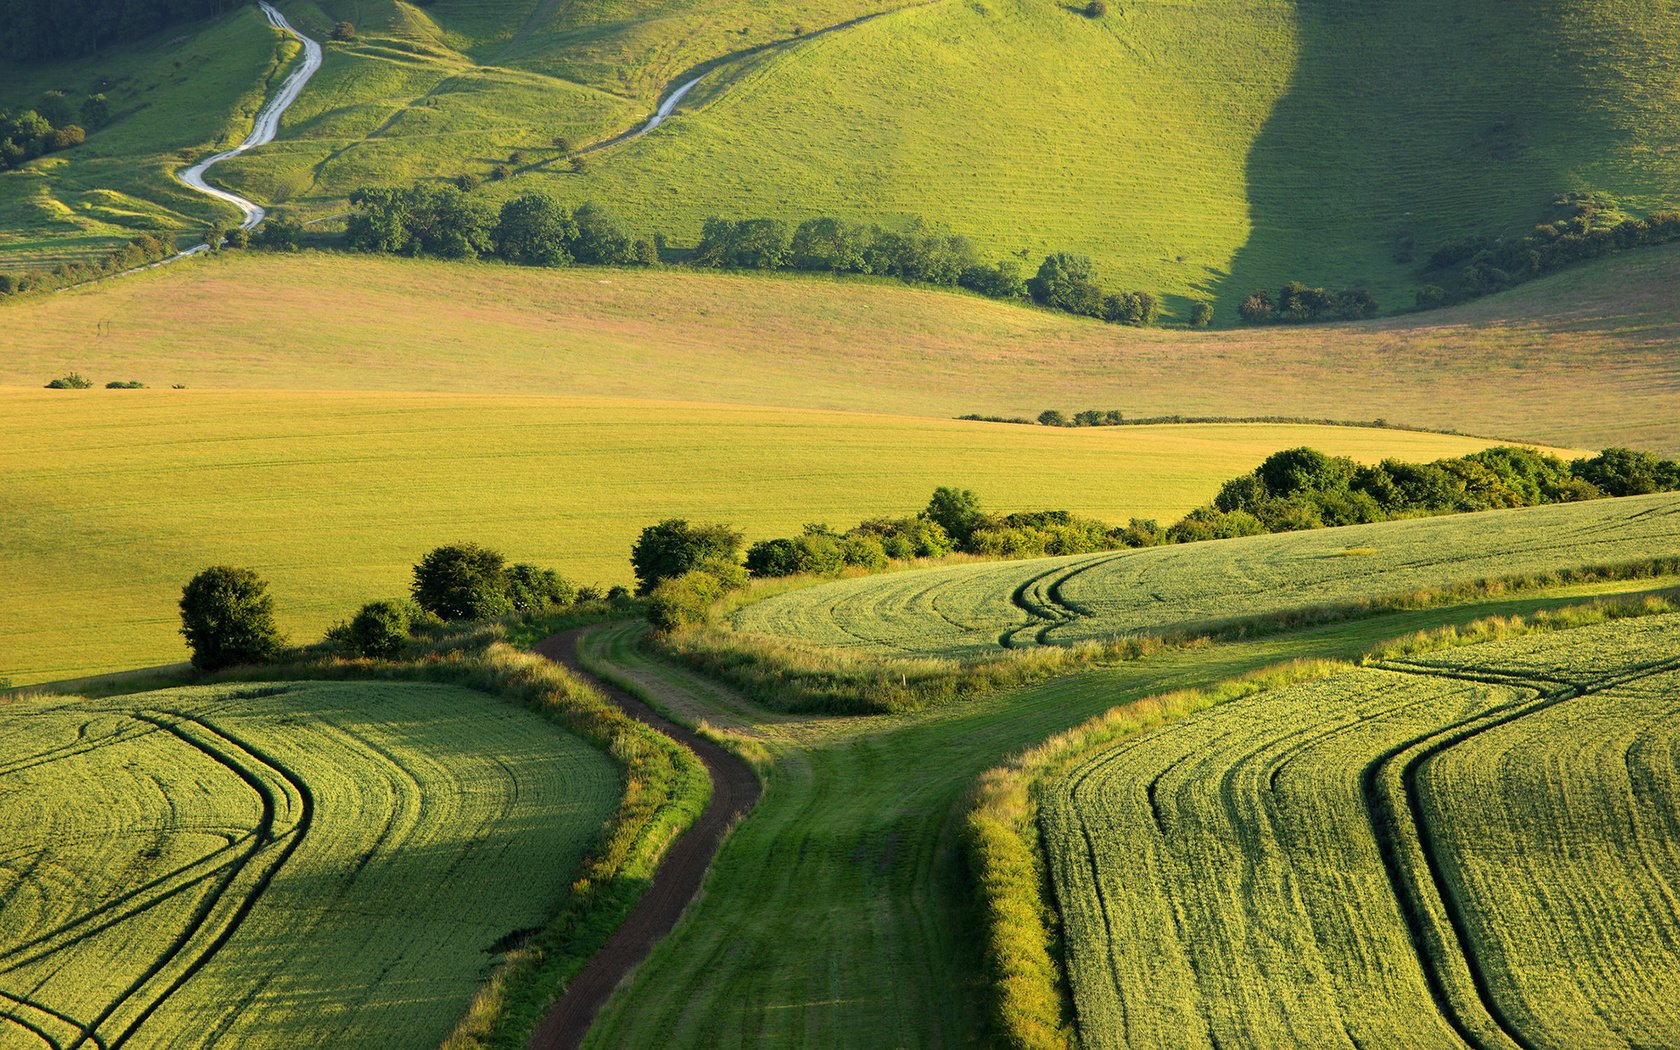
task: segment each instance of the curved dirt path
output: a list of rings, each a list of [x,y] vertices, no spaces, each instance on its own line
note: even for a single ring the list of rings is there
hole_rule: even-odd
[[[303,62],[288,75],[279,88],[258,113],[252,131],[240,145],[212,156],[178,173],[180,181],[204,194],[233,205],[241,210],[243,217],[240,227],[247,230],[255,228],[267,214],[263,207],[237,194],[210,185],[204,177],[210,167],[275,139],[282,116],[298,98],[308,82],[322,65],[323,55],[320,44],[297,31],[278,10],[264,0],[259,6],[271,25],[296,38],[303,47]],[[182,253],[177,258],[197,254],[208,249],[209,245],[201,245]]]
[[[656,943],[672,930],[697,894],[729,827],[755,804],[762,789],[758,778],[743,760],[687,729],[666,719],[633,695],[585,671],[578,656],[579,640],[591,627],[556,634],[533,647],[535,652],[565,667],[569,672],[598,690],[631,717],[659,731],[695,752],[713,780],[712,798],[696,822],[675,841],[654,873],[651,885],[620,926],[574,978],[537,1028],[529,1044],[535,1050],[569,1050],[580,1045],[595,1017],[617,985],[645,959]]]

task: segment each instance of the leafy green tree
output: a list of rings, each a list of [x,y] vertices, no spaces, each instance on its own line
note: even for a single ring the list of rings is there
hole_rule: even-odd
[[[446,620],[478,620],[504,615],[514,610],[508,595],[504,572],[505,560],[502,554],[474,543],[439,546],[427,553],[413,569],[412,595],[420,608]]]
[[[199,573],[184,587],[179,605],[182,622],[181,631],[192,651],[192,665],[202,670],[216,670],[240,664],[259,663],[274,659],[283,644],[275,623],[273,601],[263,580],[252,569],[213,565]]]
[[[727,585],[715,575],[707,571],[696,569],[662,580],[652,589],[647,606],[647,615],[650,623],[661,630],[670,631],[702,621],[709,607],[729,591]]]
[[[1098,317],[1102,315],[1104,297],[1097,283],[1095,269],[1089,258],[1067,253],[1055,253],[1046,258],[1033,278],[1026,283],[1033,300],[1047,306],[1086,316]]]
[[[632,548],[631,561],[640,595],[649,595],[659,583],[698,569],[727,573],[731,569],[738,573],[744,535],[724,524],[690,525],[685,519],[667,519],[643,529]]]
[[[1065,427],[1069,425],[1069,421],[1062,411],[1054,409],[1047,409],[1039,414],[1036,421],[1040,425],[1054,427]]]
[[[1279,451],[1268,457],[1255,471],[1271,496],[1286,496],[1301,492],[1322,492],[1346,488],[1353,476],[1355,465],[1352,460],[1344,457],[1330,457],[1308,446]]]
[[[82,125],[89,130],[97,130],[109,123],[110,117],[109,103],[106,94],[96,93],[85,98],[79,108],[79,118]]]
[[[1576,477],[1593,485],[1606,494],[1619,497],[1680,489],[1680,463],[1660,459],[1648,453],[1623,447],[1604,448],[1597,456],[1575,460],[1570,469]]]
[[[570,246],[580,236],[580,229],[571,212],[553,198],[543,194],[529,193],[503,203],[492,237],[496,253],[502,259],[524,265],[543,266],[564,266],[572,261]]]
[[[505,572],[504,584],[508,598],[514,610],[522,612],[539,611],[558,606],[570,604],[576,596],[576,587],[553,570],[524,563],[511,565]]]
[[[346,640],[353,652],[365,657],[381,659],[392,659],[400,653],[409,636],[411,621],[408,605],[397,601],[381,600],[365,604],[351,620],[346,631]]]
[[[633,239],[618,217],[606,207],[593,203],[585,203],[576,210],[574,217],[578,230],[571,252],[579,262],[602,265],[625,265],[633,262],[632,251]]]
[[[940,486],[935,491],[922,515],[929,521],[940,526],[959,548],[966,548],[975,531],[984,522],[984,515],[979,498],[973,491],[949,486]]]

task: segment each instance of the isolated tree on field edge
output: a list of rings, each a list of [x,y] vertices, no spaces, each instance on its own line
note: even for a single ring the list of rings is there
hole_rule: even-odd
[[[258,663],[273,659],[283,644],[275,623],[272,599],[263,580],[251,569],[212,565],[198,574],[184,587],[180,605],[183,633],[192,652],[191,663],[200,670],[216,670],[244,663]]]

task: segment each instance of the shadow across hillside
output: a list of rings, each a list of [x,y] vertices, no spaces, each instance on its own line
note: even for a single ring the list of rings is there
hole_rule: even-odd
[[[1369,287],[1385,312],[1412,304],[1421,263],[1441,245],[1474,233],[1520,233],[1542,218],[1555,195],[1591,187],[1581,184],[1579,158],[1607,147],[1617,132],[1588,111],[1603,101],[1571,54],[1563,3],[1510,4],[1492,0],[1427,0],[1405,5],[1348,4],[1345,0],[1299,0],[1294,11],[1298,57],[1290,88],[1270,115],[1250,151],[1246,173],[1252,230],[1216,291],[1222,306],[1230,310],[1249,293],[1293,280],[1336,288]],[[1621,7],[1621,0],[1604,0],[1601,7]]]

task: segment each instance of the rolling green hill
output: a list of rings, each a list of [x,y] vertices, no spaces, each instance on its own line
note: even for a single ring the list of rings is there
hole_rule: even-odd
[[[337,18],[357,21],[357,40],[331,46],[325,68],[286,120],[280,143],[228,163],[217,175],[254,199],[328,215],[355,186],[481,172],[510,159],[523,174],[482,191],[494,198],[534,188],[569,198],[612,201],[640,228],[691,245],[706,215],[836,216],[893,223],[920,216],[974,237],[988,252],[1033,263],[1052,248],[1090,254],[1112,285],[1163,292],[1179,317],[1191,299],[1212,299],[1224,324],[1243,295],[1293,279],[1339,287],[1369,285],[1388,309],[1411,303],[1420,259],[1460,236],[1525,232],[1561,193],[1608,193],[1634,213],[1678,203],[1673,51],[1680,40],[1680,14],[1655,0],[1427,1],[1374,9],[1316,0],[1117,3],[1099,20],[1049,0],[940,0],[893,11],[894,3],[830,0],[770,11],[740,0],[624,0],[606,5],[444,0],[424,6],[368,0],[281,5],[303,30],[322,38]],[[34,168],[58,172],[0,179],[0,217],[36,242],[112,231],[85,203],[99,179],[120,180],[136,198],[158,199],[166,166],[104,176],[85,162],[128,135],[127,156],[162,155],[169,134],[209,144],[227,121],[155,107]],[[231,34],[244,43],[218,51],[204,97],[236,105],[271,69],[254,16],[238,13],[188,35],[195,51]],[[592,155],[585,174],[571,174],[555,142],[594,143],[639,124],[667,87],[709,61],[732,56],[690,95],[676,118],[644,138]],[[153,42],[116,58],[153,77],[181,57]],[[64,81],[71,70],[33,71],[19,83]]]
[[[1680,556],[1680,496],[1667,494],[1428,518],[1107,553],[1005,563],[963,565],[833,582],[776,595],[746,606],[731,618],[737,630],[799,643],[841,647],[870,653],[965,657],[1030,645],[1078,643],[1168,627],[1204,628],[1305,607],[1346,604],[1457,583]]]

